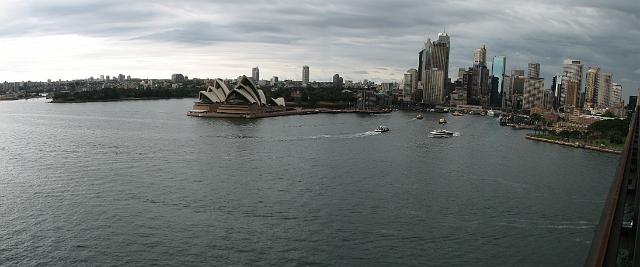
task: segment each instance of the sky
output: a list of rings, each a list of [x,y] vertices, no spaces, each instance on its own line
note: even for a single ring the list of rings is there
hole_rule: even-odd
[[[512,0],[508,1],[478,0],[396,0],[392,1],[358,0],[341,1],[335,0],[245,0],[241,1],[169,0],[139,1],[125,0],[97,1],[65,0],[1,0],[0,5],[0,81],[34,81],[83,78],[122,74],[140,78],[169,78],[172,73],[181,73],[196,78],[234,78],[240,75],[250,75],[252,67],[259,66],[262,80],[276,75],[281,79],[301,80],[302,65],[310,66],[310,80],[329,81],[336,72],[347,80],[400,81],[408,68],[417,68],[418,55],[427,37],[437,38],[437,33],[445,30],[451,37],[450,76],[457,77],[457,68],[472,66],[474,49],[486,43],[488,62],[495,55],[507,56],[507,69],[526,69],[527,62],[539,62],[548,88],[552,76],[562,71],[563,59],[569,58],[582,60],[585,70],[590,66],[598,66],[602,71],[614,73],[614,81],[623,85],[625,97],[636,94],[640,81],[640,0]]]

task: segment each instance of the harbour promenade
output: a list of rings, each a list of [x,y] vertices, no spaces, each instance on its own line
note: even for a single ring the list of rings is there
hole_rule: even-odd
[[[622,151],[606,148],[596,146],[588,145],[578,142],[571,142],[556,140],[554,140],[538,137],[528,135],[527,134],[526,139],[537,141],[545,142],[549,143],[556,144],[578,148],[582,148],[596,151],[616,154],[620,154],[623,152]]]
[[[373,110],[359,109],[330,109],[324,108],[314,109],[296,108],[292,110],[280,111],[267,112],[253,113],[249,112],[243,113],[229,113],[213,112],[197,110],[192,110],[187,112],[187,116],[197,117],[220,118],[244,118],[248,119],[272,117],[298,115],[306,115],[323,113],[334,114],[350,113],[369,114],[379,114],[392,112],[392,109],[377,109]]]

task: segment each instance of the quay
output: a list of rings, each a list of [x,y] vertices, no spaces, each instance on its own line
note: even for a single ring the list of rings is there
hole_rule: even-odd
[[[570,146],[570,147],[587,149],[602,152],[617,154],[621,154],[623,152],[622,151],[605,148],[600,147],[596,146],[588,145],[577,142],[570,142],[557,140],[553,140],[544,138],[527,135],[526,139],[537,141],[545,142],[554,144],[558,144],[566,146]]]
[[[305,115],[325,113],[330,114],[355,113],[362,114],[375,114],[390,113],[392,109],[370,110],[346,109],[325,109],[327,108],[314,109],[296,108],[292,110],[288,110],[265,112],[240,112],[234,113],[226,112],[224,113],[215,111],[199,110],[192,110],[187,112],[187,116],[197,117],[220,118],[244,118],[249,119],[284,116],[299,115]]]

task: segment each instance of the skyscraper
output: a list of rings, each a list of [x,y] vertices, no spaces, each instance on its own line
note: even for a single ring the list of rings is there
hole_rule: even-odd
[[[309,67],[305,65],[305,66],[302,67],[302,83],[304,84],[308,84],[309,82]]]
[[[417,70],[415,69],[410,69],[404,74],[403,85],[403,98],[404,96],[406,101],[409,101],[411,96],[415,91],[417,87]]]
[[[254,83],[257,83],[259,80],[259,68],[257,66],[254,68],[252,68],[252,79]]]
[[[566,112],[579,107],[579,84],[576,80],[566,79],[562,86],[563,86],[563,96],[564,94],[563,100],[564,108],[565,112]]]
[[[449,77],[449,66],[450,44],[450,36],[446,33],[438,33],[438,41],[435,43],[437,55],[433,58],[436,59],[434,67],[442,69],[444,72],[445,77],[444,80],[447,81]]]
[[[586,72],[585,89],[585,108],[594,108],[598,102],[598,93],[600,90],[600,68],[591,66]]]
[[[582,81],[583,65],[580,60],[568,59],[564,59],[563,76],[563,80],[562,78],[563,88],[568,91],[565,92],[569,94],[569,87],[565,85],[568,84],[568,81],[573,81],[577,83],[575,85],[571,84],[572,88],[570,89],[575,89],[574,86],[577,86],[577,94],[579,95],[581,91],[582,85]],[[573,107],[580,107],[577,105],[573,105]],[[573,101],[573,99],[570,100]]]
[[[609,98],[610,106],[614,106],[619,103],[622,102],[622,85],[617,83],[613,83],[611,93]]]
[[[497,78],[498,78],[498,93],[502,93],[504,88],[504,77],[506,69],[506,57],[504,56],[495,56],[493,59],[492,66],[492,70],[491,75]]]
[[[528,63],[528,78],[540,78],[540,63]]]
[[[449,55],[450,45],[450,37],[445,33],[439,33],[438,40],[433,42],[429,38],[425,44],[425,48],[420,53],[421,57],[419,61],[419,74],[421,75],[420,80],[423,90],[423,103],[431,105],[439,105],[444,103],[445,99],[445,82],[448,76]]]
[[[526,78],[524,83],[523,102],[523,109],[529,110],[535,107],[540,107],[540,108],[544,107],[544,79],[538,78]]]
[[[598,95],[597,100],[597,107],[600,108],[606,108],[610,107],[610,100],[609,98],[611,94],[613,85],[613,75],[610,73],[601,73],[600,78],[600,83]]]
[[[486,56],[487,50],[486,52],[486,47],[483,43],[482,47],[479,48],[475,50],[474,55],[474,66],[478,65],[482,65],[486,66]]]

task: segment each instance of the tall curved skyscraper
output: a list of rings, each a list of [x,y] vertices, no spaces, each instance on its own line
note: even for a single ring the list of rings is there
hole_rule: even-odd
[[[425,48],[420,52],[419,69],[420,80],[423,88],[423,103],[431,105],[440,105],[444,103],[445,99],[445,83],[448,78],[449,59],[450,47],[450,37],[445,33],[438,33],[438,40],[432,42],[429,38],[425,44]]]

